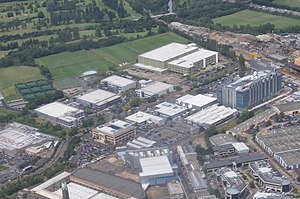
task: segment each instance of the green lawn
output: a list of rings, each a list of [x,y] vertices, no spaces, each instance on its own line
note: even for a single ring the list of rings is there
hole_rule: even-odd
[[[127,62],[135,62],[138,55],[145,52],[162,46],[172,42],[188,43],[188,40],[174,33],[169,32],[166,33],[125,43],[113,46],[100,49],[91,50],[74,52],[66,52],[37,59],[36,60],[37,63],[47,66],[50,70],[55,80],[63,79],[69,77],[79,76],[85,71],[92,70],[96,70],[101,73],[107,70],[111,66],[117,66],[122,63]]]
[[[15,84],[29,81],[34,80],[42,79],[44,78],[40,73],[39,69],[34,67],[20,66],[16,67],[1,68],[0,71],[0,90],[4,96],[6,100],[13,100],[21,98],[20,94],[15,87]]]
[[[300,0],[275,0],[272,2],[276,3],[292,7],[300,7]]]
[[[243,25],[247,25],[256,26],[268,23],[272,23],[273,24],[278,28],[283,28],[289,26],[299,25],[300,24],[300,20],[292,18],[280,16],[273,15],[261,12],[254,11],[250,10],[245,10],[229,15],[213,19],[214,23],[219,23],[223,25],[231,26],[235,24],[236,25],[238,26]]]
[[[11,110],[1,107],[0,108],[0,116],[3,115],[14,114],[18,114],[18,112],[16,111]],[[2,170],[0,167],[0,172]]]

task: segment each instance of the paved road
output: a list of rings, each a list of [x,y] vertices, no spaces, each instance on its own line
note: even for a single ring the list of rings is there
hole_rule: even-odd
[[[285,13],[290,14],[292,15],[300,17],[298,16],[300,16],[300,12],[290,10],[277,8],[269,7],[256,4],[250,4],[250,8],[251,7],[259,9],[268,11],[272,12]]]

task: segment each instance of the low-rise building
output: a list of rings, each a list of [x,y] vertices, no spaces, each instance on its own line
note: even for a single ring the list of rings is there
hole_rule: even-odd
[[[256,181],[266,190],[270,191],[271,192],[281,192],[279,193],[285,192],[285,193],[290,191],[291,189],[291,181],[281,176],[274,172],[272,168],[267,164],[263,164],[251,163],[249,166],[251,173]]]
[[[226,196],[226,199],[238,199],[243,198],[248,194],[247,185],[247,184],[240,175],[229,168],[222,168],[217,171],[218,180],[222,182],[224,186]]]
[[[141,98],[162,97],[160,96],[166,95],[169,93],[174,92],[175,89],[173,85],[161,82],[153,82],[149,84],[148,84],[141,88],[136,90],[136,94]]]
[[[276,193],[261,192],[257,192],[253,195],[253,199],[291,199],[291,197],[284,195],[286,194]]]
[[[176,181],[168,183],[168,190],[170,195],[170,199],[180,199],[184,198],[184,193],[181,185],[180,182]]]
[[[126,117],[125,119],[126,121],[134,123],[138,125],[152,124],[161,125],[165,124],[166,118],[160,118],[162,117],[152,115],[144,112],[139,111],[139,112],[133,114]]]
[[[103,108],[109,106],[118,102],[121,100],[121,97],[115,94],[104,90],[99,89],[82,95],[77,97],[77,102],[84,106],[88,106],[92,108],[97,109]]]
[[[186,118],[187,122],[199,125],[209,126],[211,125],[215,125],[227,120],[233,116],[237,111],[236,109],[229,108],[229,107],[214,105],[212,105],[194,114],[189,116]]]
[[[280,104],[276,104],[274,107],[277,112],[279,113],[281,112],[285,114],[286,115],[292,115],[299,114],[300,112],[300,101],[295,101],[297,102],[289,102]]]
[[[97,127],[92,130],[92,137],[97,141],[104,144],[119,145],[124,143],[130,139],[133,139],[136,135],[136,131],[135,126],[131,123],[119,120],[114,120],[110,122]]]
[[[173,118],[178,116],[182,114],[188,110],[188,109],[179,105],[167,102],[163,102],[163,103],[156,105],[156,110],[155,110],[159,115],[160,116],[168,118]]]
[[[200,94],[199,94],[195,96],[187,94],[177,99],[176,98],[176,103],[182,106],[193,109],[202,109],[212,105],[216,103],[217,99],[217,98],[212,97]]]
[[[131,89],[135,89],[136,87],[136,81],[131,80],[126,78],[114,75],[111,76],[106,78],[100,81],[102,86],[110,88],[116,92],[124,92]]]
[[[273,129],[271,133],[266,134],[262,135],[257,135],[255,139],[256,141],[263,149],[277,160],[279,164],[287,170],[292,169],[300,168],[300,133],[299,135],[300,127],[298,126],[292,126],[288,127],[276,129]]]
[[[135,139],[132,139],[134,140],[128,142],[126,146],[129,148],[136,149],[149,148],[153,146],[156,142],[152,140],[147,139],[143,137],[139,137]]]
[[[35,111],[38,115],[40,117],[49,121],[68,127],[74,127],[79,125],[80,124],[80,120],[84,117],[84,111],[74,107],[57,102],[53,102],[53,103],[48,104],[35,109]]]

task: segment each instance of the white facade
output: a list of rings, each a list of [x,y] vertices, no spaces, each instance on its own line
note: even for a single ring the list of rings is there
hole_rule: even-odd
[[[121,92],[124,92],[131,89],[135,89],[136,87],[136,81],[131,80],[129,79],[114,75],[111,76],[106,78],[102,80],[101,79],[101,84],[106,87],[112,88],[113,90]]]
[[[190,108],[196,108],[201,109],[213,104],[216,103],[217,99],[218,98],[210,97],[205,95],[199,94],[195,96],[191,95],[188,94],[188,95],[183,96],[177,99],[176,102],[176,103],[181,105],[182,106]]]
[[[149,123],[149,124],[153,123],[159,125],[163,125],[165,123],[166,119],[143,112],[139,111],[139,112],[133,114],[125,118],[126,121],[132,122],[138,124],[145,124]]]
[[[148,85],[136,90],[136,94],[141,98],[148,98],[153,97],[155,96],[160,97],[174,91],[175,89],[173,85],[165,83],[159,82],[154,82],[150,84],[148,84]]]

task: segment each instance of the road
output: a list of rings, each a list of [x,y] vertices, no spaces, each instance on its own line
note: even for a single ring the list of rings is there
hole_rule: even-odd
[[[290,10],[277,8],[269,7],[256,4],[250,4],[250,8],[251,7],[259,9],[268,11],[273,12],[284,13],[296,16],[300,17],[298,16],[300,16],[300,12]]]

